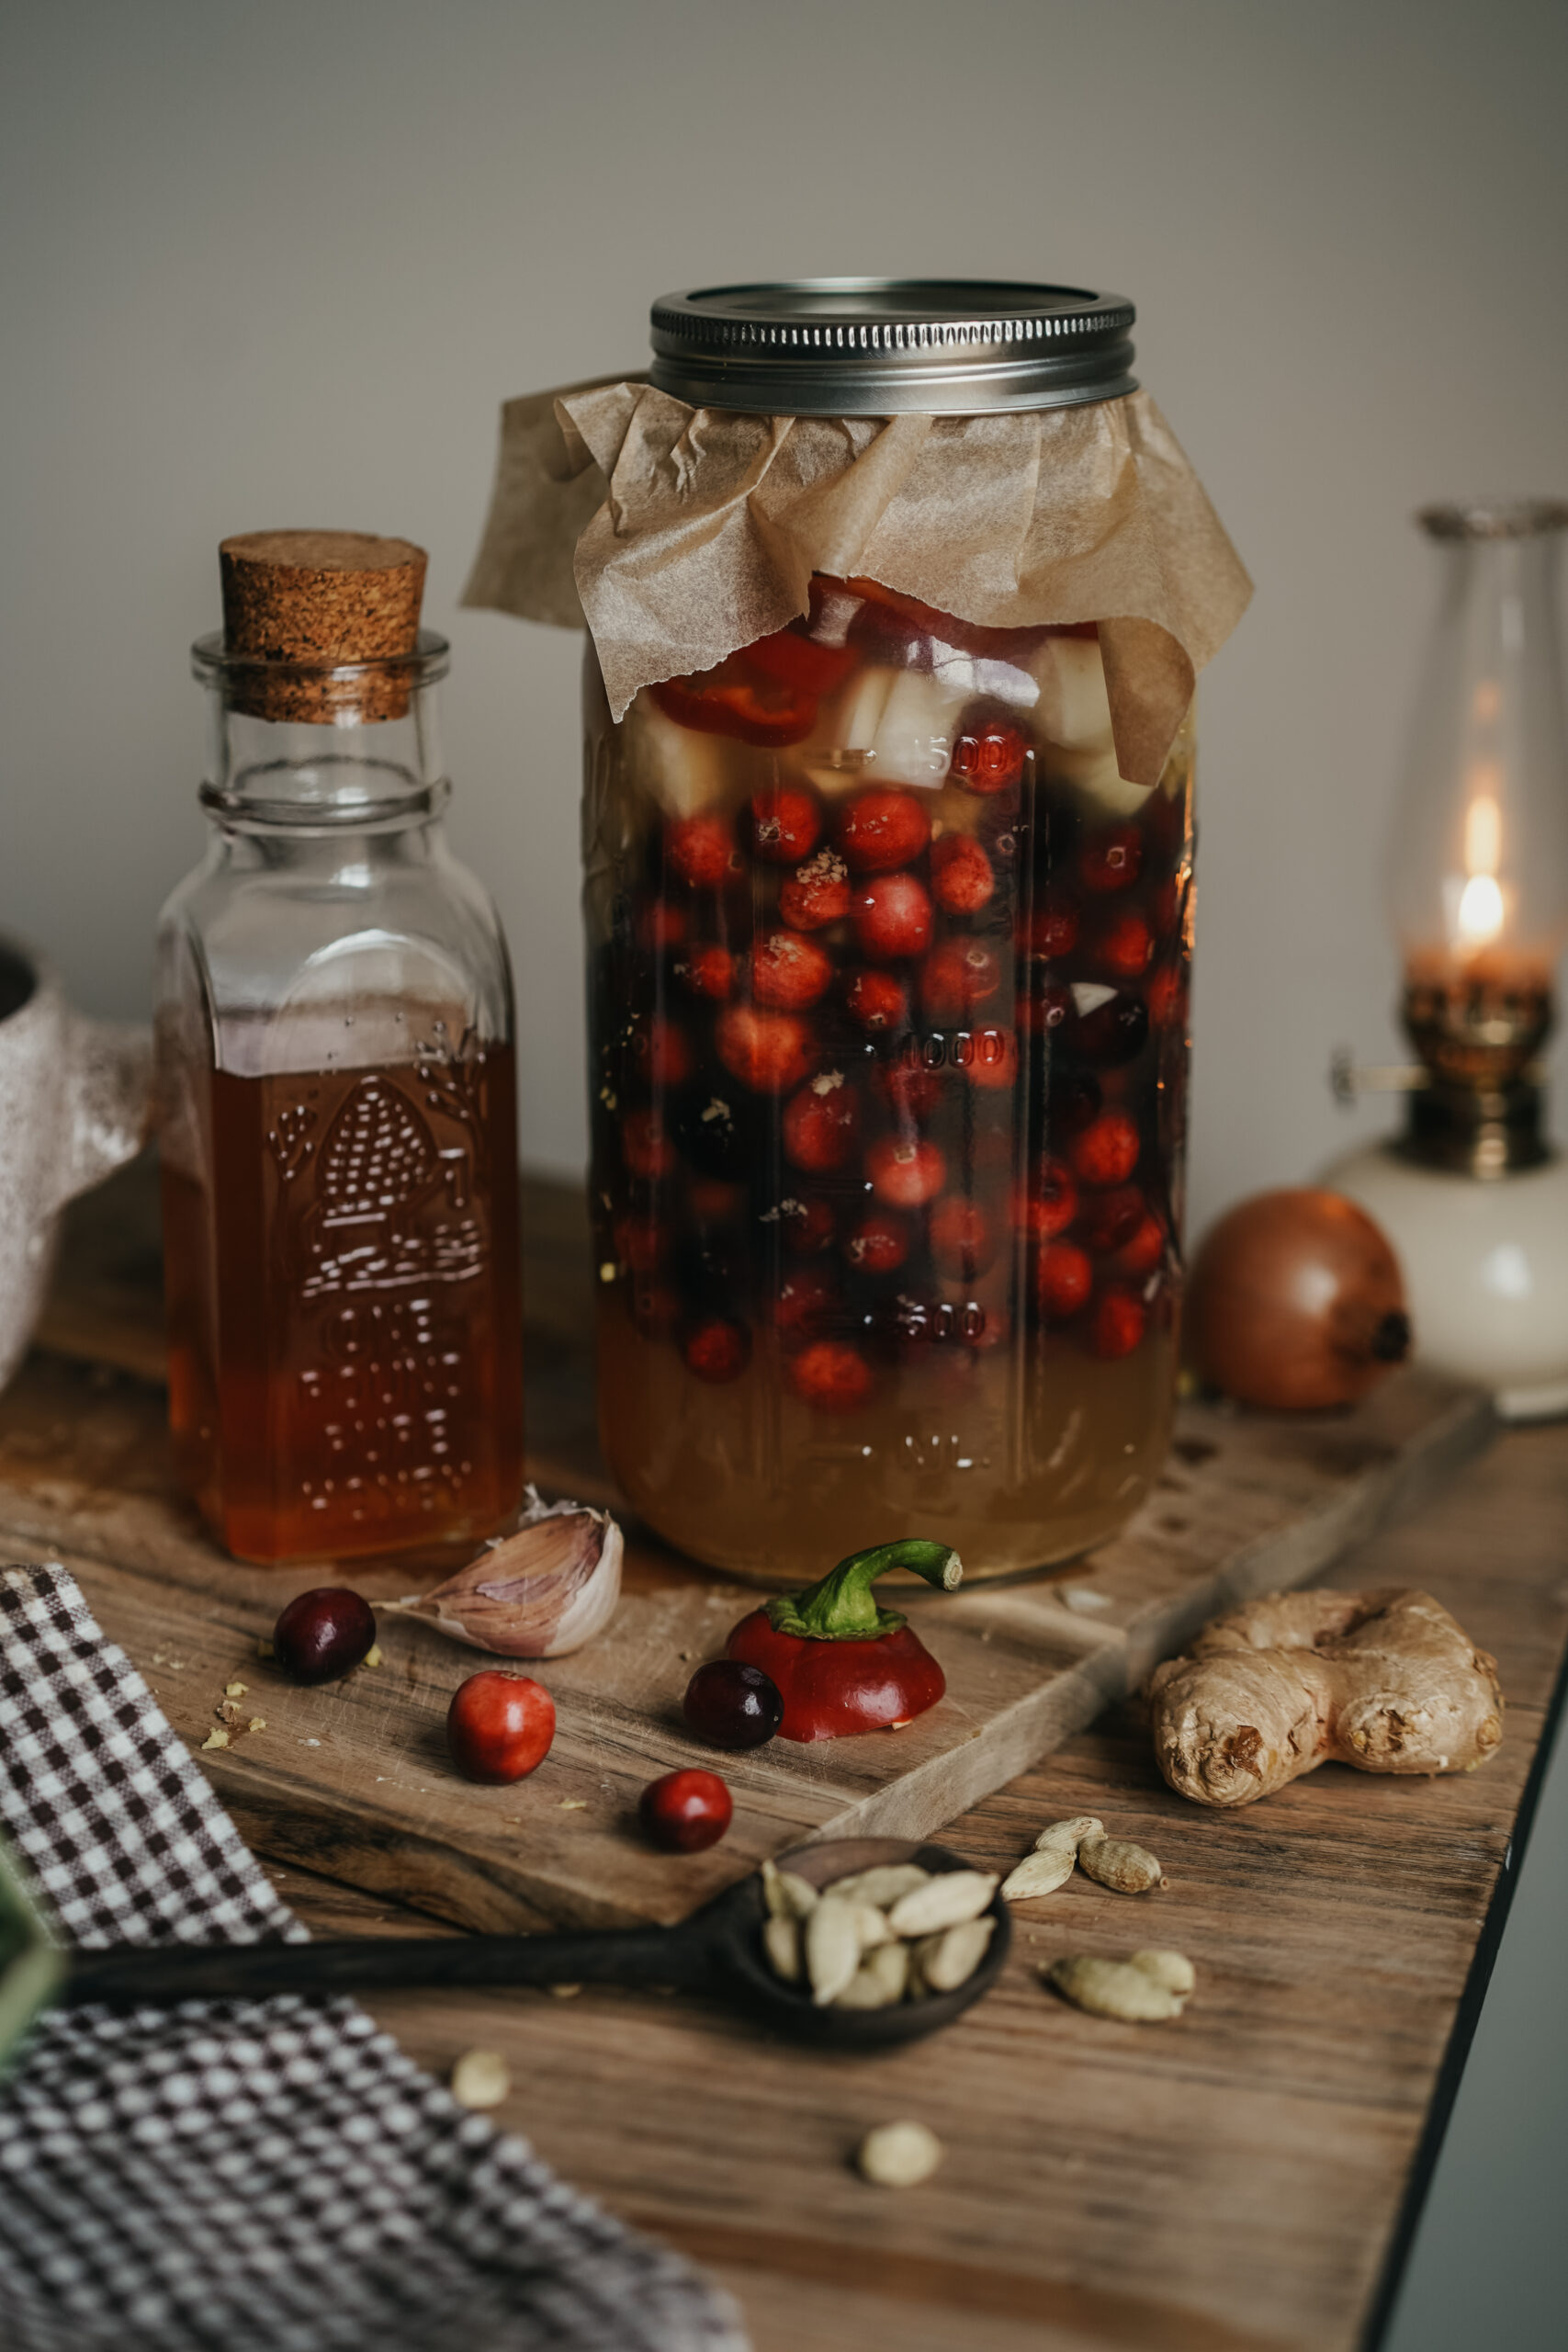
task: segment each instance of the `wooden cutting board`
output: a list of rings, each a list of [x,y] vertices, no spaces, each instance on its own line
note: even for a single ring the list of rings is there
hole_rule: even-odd
[[[686,1679],[757,1599],[628,1527],[626,1593],[611,1630],[581,1653],[534,1668],[556,1696],[559,1728],[547,1765],[514,1788],[478,1789],[457,1780],[446,1760],[442,1726],[450,1692],[484,1659],[415,1623],[383,1619],[380,1662],[322,1690],[294,1689],[257,1652],[282,1602],[322,1574],[242,1567],[217,1552],[172,1484],[164,1442],[155,1222],[146,1171],[135,1170],[79,1207],[42,1342],[0,1404],[0,1556],[62,1559],[77,1576],[104,1629],[139,1665],[256,1850],[476,1928],[675,1918],[770,1852],[810,1836],[931,1833],[1084,1725],[1217,1609],[1305,1579],[1491,1442],[1495,1424],[1483,1396],[1414,1368],[1395,1375],[1354,1413],[1294,1421],[1187,1404],[1158,1492],[1118,1540],[1052,1577],[953,1596],[899,1595],[947,1671],[947,1699],[903,1732],[717,1758],[686,1736],[678,1706]],[[547,1493],[612,1500],[592,1439],[587,1254],[580,1198],[564,1187],[533,1186],[528,1198],[530,1472]],[[735,1826],[720,1849],[676,1862],[637,1838],[635,1802],[649,1778],[694,1761],[721,1765],[736,1796]],[[403,1564],[347,1573],[374,1602],[435,1581]],[[203,1747],[232,1683],[244,1684],[226,1749]]]

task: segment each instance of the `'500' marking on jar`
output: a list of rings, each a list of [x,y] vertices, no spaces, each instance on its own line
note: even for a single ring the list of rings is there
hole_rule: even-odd
[[[902,1041],[896,1057],[897,1063],[908,1069],[924,1069],[933,1070],[947,1067],[964,1069],[974,1068],[1001,1069],[1008,1064],[1013,1049],[1011,1033],[995,1028],[932,1034],[923,1039],[908,1036]]]

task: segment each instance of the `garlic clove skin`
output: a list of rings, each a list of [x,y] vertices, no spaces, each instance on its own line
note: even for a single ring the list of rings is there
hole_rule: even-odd
[[[620,1528],[609,1515],[570,1501],[546,1506],[530,1486],[527,1509],[516,1532],[486,1549],[445,1583],[423,1596],[413,1595],[382,1606],[422,1618],[450,1637],[495,1656],[531,1658],[555,1657],[580,1648],[605,1629],[620,1597],[624,1548]]]

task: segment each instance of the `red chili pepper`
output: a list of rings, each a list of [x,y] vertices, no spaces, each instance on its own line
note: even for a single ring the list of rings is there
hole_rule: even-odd
[[[739,659],[768,678],[813,701],[838,685],[857,658],[850,648],[822,644],[799,632],[797,625],[781,630],[745,648]]]
[[[727,1643],[727,1656],[759,1668],[777,1685],[784,1702],[780,1736],[801,1742],[903,1725],[941,1700],[947,1687],[942,1668],[899,1613],[879,1608],[871,1589],[876,1577],[896,1567],[908,1567],[942,1590],[953,1590],[963,1575],[958,1555],[942,1543],[910,1538],[851,1555],[814,1586],[794,1596],[779,1596],[739,1623]]]
[[[816,720],[818,694],[798,681],[786,681],[750,663],[744,650],[706,671],[670,679],[650,687],[658,707],[679,724],[696,730],[730,736],[762,748],[783,748],[805,740]]]

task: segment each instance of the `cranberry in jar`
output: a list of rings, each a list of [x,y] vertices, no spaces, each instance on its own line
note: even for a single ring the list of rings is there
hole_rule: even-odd
[[[984,628],[867,575],[817,572],[799,616],[706,670],[644,685],[615,721],[592,641],[587,654],[585,839],[601,1430],[612,1470],[635,1510],[674,1544],[742,1578],[784,1583],[910,1524],[958,1549],[971,1577],[1012,1574],[1070,1557],[1113,1534],[1153,1487],[1168,1442],[1177,1363],[1192,861],[1190,712],[1141,786],[1121,774],[1104,645],[1094,612],[1067,622]],[[1128,390],[1127,307],[1077,321],[1072,365],[1054,362],[1020,288],[985,290],[1019,297],[1019,343],[1040,342],[1032,391],[1002,400],[963,341],[937,337],[919,393],[894,403],[869,357],[863,399],[851,359],[836,367],[834,414],[874,418],[923,404],[947,414],[1113,400]],[[656,382],[696,405],[764,408],[761,380],[728,385],[697,334],[685,359],[662,304]],[[931,288],[814,294],[864,353],[891,348],[886,321]],[[768,413],[810,413],[809,337],[780,334]],[[787,316],[799,289],[750,289],[746,315]],[[661,1313],[648,1312],[653,1234]],[[737,354],[757,349],[761,330],[735,330]],[[784,396],[798,350],[799,396]]]

